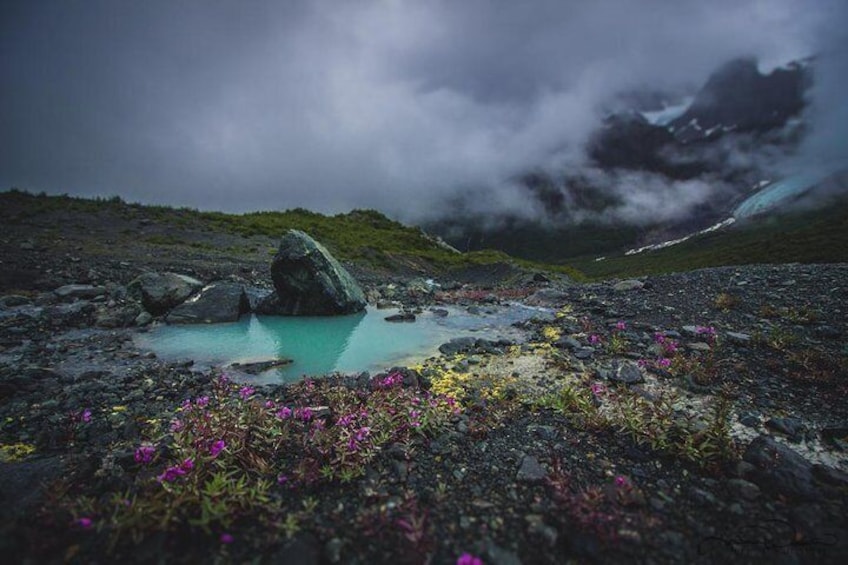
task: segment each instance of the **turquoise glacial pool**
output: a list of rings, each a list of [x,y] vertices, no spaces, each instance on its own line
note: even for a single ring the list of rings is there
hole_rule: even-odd
[[[286,358],[294,360],[290,365],[269,371],[251,379],[257,382],[292,382],[307,376],[316,376],[334,372],[348,373],[385,370],[393,366],[414,363],[437,353],[438,346],[454,337],[475,336],[487,339],[519,338],[521,333],[510,325],[533,317],[550,318],[550,312],[520,305],[481,308],[480,314],[471,314],[459,308],[446,308],[449,316],[439,316],[429,310],[420,314],[414,323],[389,323],[384,318],[398,311],[369,309],[361,314],[337,317],[307,317],[245,316],[239,322],[225,324],[160,326],[136,337],[137,346],[154,351],[161,358],[167,360],[191,359],[201,366],[224,366],[236,362],[241,363]]]

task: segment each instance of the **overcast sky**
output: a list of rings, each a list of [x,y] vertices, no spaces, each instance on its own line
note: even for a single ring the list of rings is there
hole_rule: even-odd
[[[232,211],[305,207],[328,213],[371,206],[408,219],[428,212],[457,190],[492,186],[490,206],[510,208],[521,200],[503,182],[529,168],[579,166],[583,141],[598,124],[602,102],[626,87],[700,84],[715,67],[733,56],[756,55],[766,68],[817,52],[838,52],[829,42],[844,38],[845,0],[620,0],[306,1],[6,0],[0,4],[0,187],[85,195],[120,195],[126,200]],[[830,108],[845,117],[844,104],[830,99]]]

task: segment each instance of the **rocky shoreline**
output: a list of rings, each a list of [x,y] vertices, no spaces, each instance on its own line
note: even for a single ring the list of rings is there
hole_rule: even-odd
[[[172,421],[186,400],[207,397],[222,371],[195,371],[189,363],[165,363],[132,344],[133,327],[105,327],[99,312],[122,310],[120,285],[104,285],[105,295],[82,287],[23,298],[4,296],[0,320],[0,385],[2,429],[2,549],[22,562],[111,559],[187,561],[216,557],[241,561],[259,557],[265,562],[372,562],[390,559],[450,563],[466,551],[490,563],[589,561],[711,562],[722,561],[841,562],[848,553],[845,518],[848,486],[845,324],[848,265],[788,265],[721,268],[631,281],[575,285],[538,283],[536,288],[462,288],[425,294],[414,282],[407,296],[371,286],[368,294],[398,299],[409,306],[455,304],[473,307],[524,294],[526,302],[560,310],[555,322],[530,321],[522,325],[528,337],[524,345],[465,343],[417,367],[402,370],[404,390],[460,395],[462,407],[438,433],[383,447],[354,481],[304,481],[283,491],[285,509],[309,506],[292,535],[266,538],[248,518],[224,538],[220,532],[157,532],[136,545],[125,540],[109,550],[106,516],[69,510],[68,502],[132,489],[145,471],[133,455],[149,436],[151,421]],[[624,400],[654,406],[667,390],[676,394],[670,415],[697,420],[718,397],[727,398],[728,451],[720,456],[653,445],[608,410],[620,410]],[[305,404],[322,396],[300,384],[251,390],[254,401]],[[312,386],[327,394],[335,386],[373,396],[383,375],[331,377]],[[680,362],[697,361],[681,376],[664,364],[658,334],[681,350]],[[595,409],[556,395],[566,389],[586,395]],[[339,416],[330,405],[321,425],[337,426]]]
[[[178,272],[192,289],[216,284],[235,289],[235,316],[256,308],[263,288],[270,291],[269,242],[205,233],[225,247],[259,246],[256,253],[230,254],[202,247],[151,254],[145,245],[118,238],[121,226],[91,221],[91,231],[68,229],[55,246],[43,245],[38,222],[12,223],[0,246],[5,270],[0,283],[0,548],[13,562],[150,562],[373,563],[377,562],[454,563],[464,555],[497,564],[584,562],[731,562],[842,563],[848,555],[848,361],[846,311],[848,264],[726,267],[630,280],[584,284],[507,265],[482,266],[453,272],[388,272],[347,264],[371,305],[402,307],[407,324],[420,309],[454,306],[474,311],[513,301],[552,309],[556,317],[519,323],[523,339],[503,342],[485,335],[444,344],[438,356],[381,374],[335,375],[291,385],[250,386],[226,380],[227,368],[198,368],[191,362],[167,362],[138,347],[132,337],[173,314],[177,302],[151,312],[131,282],[147,273]],[[89,239],[115,242],[104,248]]]

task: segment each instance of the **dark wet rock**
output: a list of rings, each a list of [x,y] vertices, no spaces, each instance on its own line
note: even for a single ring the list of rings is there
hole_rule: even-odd
[[[107,291],[106,287],[81,284],[72,284],[59,287],[53,291],[58,297],[64,300],[89,299],[105,295]]]
[[[769,436],[761,435],[752,441],[744,455],[744,460],[752,464],[755,468],[750,477],[745,477],[758,485],[764,490],[801,499],[813,499],[820,496],[820,492],[813,483],[812,464],[792,449],[779,443]]]
[[[738,418],[739,422],[744,425],[751,428],[756,428],[759,426],[760,422],[759,418],[755,414],[749,413],[739,414]]]
[[[279,301],[279,309],[277,313],[281,315],[337,315],[350,314],[362,311],[366,306],[366,300],[362,290],[350,274],[323,246],[306,234],[297,230],[290,230],[282,239],[278,251],[271,264],[271,275]]]
[[[595,352],[595,349],[591,347],[580,347],[573,352],[574,357],[581,360],[585,360],[591,358]]]
[[[630,385],[644,382],[644,376],[641,369],[637,364],[627,361],[620,363],[614,362],[611,368],[599,368],[598,373],[601,378],[611,381]]]
[[[555,342],[554,346],[561,348],[565,348],[575,350],[581,347],[581,343],[576,339],[570,336],[564,336]]]
[[[439,308],[433,308],[430,310],[435,316],[440,317],[446,317],[449,315],[449,311],[445,309]]]
[[[169,310],[183,302],[203,286],[201,282],[191,277],[174,273],[155,273],[151,272],[142,275],[135,279],[127,286],[128,296],[141,302],[144,308],[154,316],[163,315]]]
[[[757,485],[743,479],[734,478],[727,481],[727,485],[733,494],[746,500],[752,501],[758,498],[761,494],[760,489]]]
[[[843,333],[839,329],[829,325],[821,325],[813,328],[813,335],[818,338],[823,339],[839,339]]]
[[[151,323],[153,319],[150,313],[145,311],[141,311],[137,316],[134,321],[135,325],[140,326],[145,326]]]
[[[541,482],[547,475],[547,473],[536,458],[532,456],[527,455],[522,458],[520,466],[516,474],[516,480],[520,482],[525,482],[534,483]]]
[[[264,361],[241,363],[232,363],[229,367],[235,370],[252,375],[257,375],[269,370],[286,366],[292,363],[293,359],[274,359]]]
[[[182,324],[205,323],[220,323],[237,321],[241,315],[250,311],[249,301],[242,285],[231,283],[216,283],[206,287],[196,296],[173,309],[168,315],[166,319],[169,323]]]
[[[32,300],[24,296],[18,295],[7,295],[0,297],[0,307],[4,308],[8,308],[25,305],[31,304]]]
[[[749,334],[737,332],[726,332],[725,337],[732,343],[739,345],[744,345],[750,343],[751,337]]]
[[[68,326],[78,327],[91,325],[96,308],[93,304],[83,301],[79,301],[69,304],[61,304],[49,307],[43,310],[43,317],[47,320],[49,324],[55,327]]]
[[[822,429],[820,433],[823,441],[842,451],[848,451],[848,428],[839,426],[830,426]]]
[[[416,322],[416,317],[414,313],[408,312],[402,312],[397,314],[391,315],[384,318],[386,322]]]
[[[107,307],[97,311],[95,322],[95,326],[103,328],[121,328],[128,327],[134,324],[136,319],[139,315],[140,310],[138,306],[134,305],[126,305],[121,307],[109,308]]]
[[[802,439],[807,430],[807,429],[803,422],[798,419],[789,417],[783,417],[779,418],[774,418],[770,419],[765,422],[765,426],[788,437],[793,441],[797,442]]]
[[[439,347],[439,351],[443,354],[448,356],[472,351],[476,345],[477,339],[472,337],[462,337],[458,338],[454,338]]]

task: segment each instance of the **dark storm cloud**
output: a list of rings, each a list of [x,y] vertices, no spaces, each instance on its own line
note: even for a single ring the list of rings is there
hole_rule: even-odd
[[[5,2],[0,10],[0,185],[79,194],[123,195],[126,199],[240,211],[303,206],[323,211],[341,211],[354,207],[374,207],[407,217],[426,215],[457,190],[487,187],[486,208],[535,211],[508,181],[527,169],[579,167],[586,138],[599,123],[602,105],[617,91],[636,86],[660,87],[702,82],[709,71],[728,58],[746,53],[761,57],[767,67],[820,49],[818,31],[839,3],[807,0],[554,1],[304,2],[127,2],[109,1]]]

